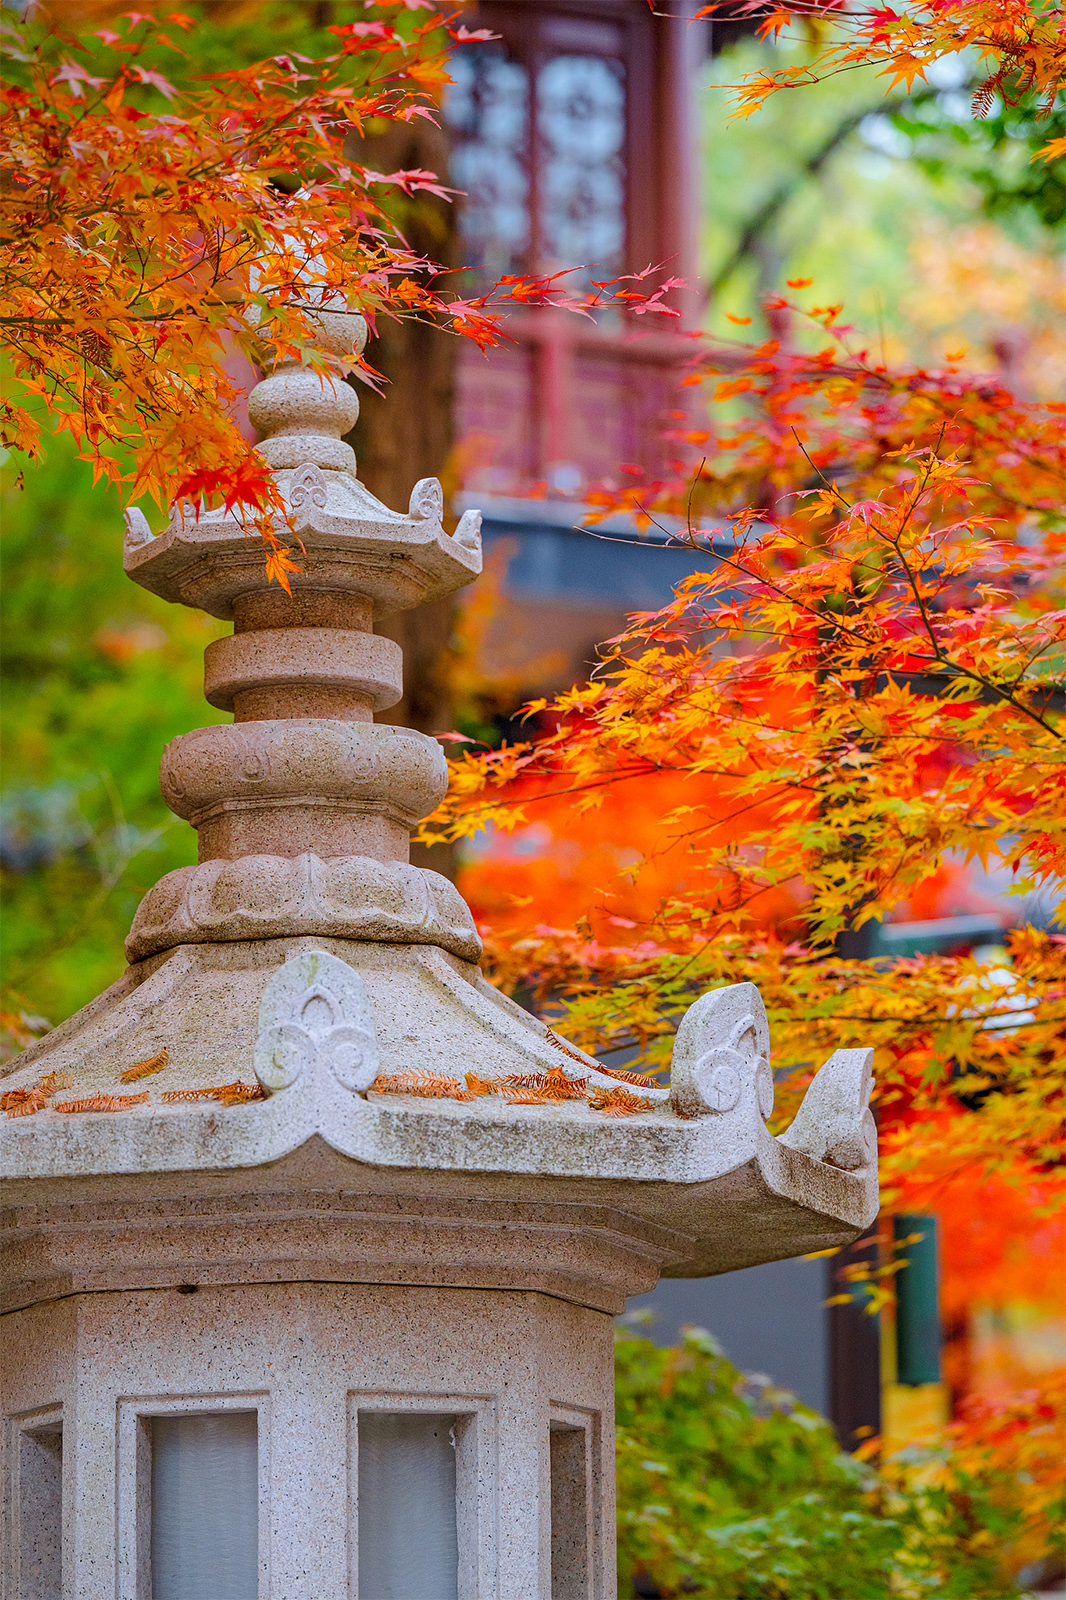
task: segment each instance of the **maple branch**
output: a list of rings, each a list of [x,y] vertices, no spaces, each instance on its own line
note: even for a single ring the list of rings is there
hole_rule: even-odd
[[[896,553],[914,597],[927,636],[937,662],[952,676],[966,678],[1035,722],[1048,733],[1061,740],[1065,737],[1041,715],[1017,699],[1013,685],[1009,691],[1001,688],[990,678],[964,666],[946,655],[929,618],[921,592],[908,561],[901,548],[902,535],[906,524],[916,508],[931,476],[934,454],[931,453],[925,474],[896,536],[886,532],[884,536]],[[942,441],[945,423],[940,435]]]
[[[802,442],[795,427],[791,425],[790,430],[795,438],[798,446],[806,459],[830,492],[846,509],[851,510],[853,505],[838,491],[835,483],[831,483],[813,461]]]

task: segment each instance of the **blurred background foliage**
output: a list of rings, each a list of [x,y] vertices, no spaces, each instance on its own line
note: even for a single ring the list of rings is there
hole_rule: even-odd
[[[619,1523],[619,1594],[684,1595],[703,1600],[913,1600],[932,1594],[944,1600],[1002,1600],[1018,1593],[1014,1577],[1033,1556],[1061,1546],[1061,1453],[1052,1405],[1031,1394],[1012,1406],[978,1407],[919,1448],[900,1453],[875,1473],[860,1457],[841,1452],[830,1424],[762,1374],[743,1374],[725,1358],[713,1337],[700,1328],[687,1329],[680,1346],[661,1348],[642,1335],[640,1314],[630,1314],[616,1333],[616,1420]]]
[[[4,908],[5,1007],[18,1033],[20,1015],[57,1023],[119,977],[124,966],[123,941],[139,899],[162,873],[195,861],[195,834],[166,809],[158,789],[158,758],[167,740],[205,722],[226,720],[202,699],[202,653],[206,643],[228,629],[200,613],[168,605],[127,581],[122,573],[122,508],[115,493],[93,479],[65,436],[53,441],[45,468],[27,472],[22,487],[10,461],[0,471],[3,579],[0,642],[4,695],[0,837]]]
[[[726,315],[751,316],[757,332],[763,301],[792,277],[811,278],[826,303],[844,303],[844,317],[885,363],[941,364],[946,351],[966,347],[968,368],[1001,371],[1020,398],[1058,398],[1061,385],[1061,321],[1066,300],[1061,273],[1066,162],[1032,164],[1032,155],[1048,138],[1062,135],[1066,116],[1061,101],[1048,119],[996,103],[989,117],[976,122],[969,111],[975,68],[964,56],[943,59],[930,68],[928,84],[916,79],[914,95],[885,95],[885,81],[872,68],[856,70],[805,89],[779,93],[748,121],[734,120],[728,86],[742,75],[804,57],[804,39],[783,36],[776,46],[747,38],[706,63],[702,97],[702,272],[710,288],[709,325],[719,337],[737,336]]]

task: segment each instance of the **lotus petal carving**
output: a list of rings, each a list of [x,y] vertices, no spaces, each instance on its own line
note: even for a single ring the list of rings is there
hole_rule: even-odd
[[[166,874],[141,902],[126,943],[127,958],[133,962],[182,944],[313,935],[395,943],[437,945],[464,960],[477,963],[482,947],[471,914],[455,887],[438,873],[396,862],[384,863],[360,855],[325,859],[306,852],[294,858],[258,854],[234,860],[217,859]]]

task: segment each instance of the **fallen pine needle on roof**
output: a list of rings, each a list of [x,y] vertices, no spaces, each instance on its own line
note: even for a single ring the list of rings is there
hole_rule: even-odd
[[[55,1093],[71,1087],[71,1077],[54,1072],[43,1076],[31,1087],[13,1089],[0,1094],[0,1108],[10,1117],[19,1117],[33,1114],[44,1108]]]
[[[588,1079],[573,1080],[568,1077],[562,1068],[551,1068],[543,1073],[513,1075],[503,1079],[503,1085],[507,1089],[536,1091],[549,1100],[586,1100]]]
[[[619,1086],[617,1089],[595,1088],[590,1095],[589,1102],[591,1108],[605,1115],[620,1116],[633,1114],[651,1109],[651,1102],[643,1100]]]
[[[448,1098],[460,1101],[471,1101],[476,1095],[456,1079],[443,1074],[413,1073],[379,1074],[370,1086],[372,1092],[388,1094],[407,1094],[429,1098]]]
[[[215,1098],[225,1105],[229,1105],[267,1099],[266,1092],[258,1082],[251,1084],[238,1080],[233,1083],[222,1086],[215,1091]]]
[[[465,1087],[457,1079],[444,1075],[424,1073],[379,1074],[370,1087],[372,1092],[384,1094],[408,1094],[431,1098],[443,1098],[467,1102],[484,1095],[503,1095],[509,1105],[549,1105],[567,1101],[587,1103],[592,1110],[611,1116],[622,1116],[652,1109],[652,1103],[642,1099],[622,1087],[591,1086],[588,1079],[570,1079],[562,1068],[552,1068],[543,1073],[513,1074],[496,1081],[483,1079],[473,1073],[465,1074]],[[644,1081],[631,1075],[638,1083]]]
[[[185,1103],[211,1099],[227,1105],[266,1099],[265,1091],[258,1082],[251,1084],[237,1080],[229,1084],[191,1089],[177,1089],[164,1091],[162,1098],[165,1104]]]
[[[601,1073],[612,1078],[644,1088],[654,1088],[662,1086],[656,1078],[646,1074],[620,1069],[611,1068],[595,1058],[589,1058],[576,1051],[557,1035],[549,1026],[545,1028],[546,1041],[564,1053],[571,1059],[586,1067],[590,1064],[590,1060],[595,1062],[596,1069]]]
[[[485,1080],[475,1073],[464,1073],[466,1089],[472,1097],[498,1094],[502,1087],[501,1080]]]
[[[56,1093],[71,1088],[73,1081],[72,1074],[65,1074],[53,1071],[41,1077],[34,1088],[49,1097]]]
[[[0,1106],[10,1118],[30,1115],[44,1108],[48,1101],[46,1096],[36,1088],[32,1089],[18,1089],[6,1092],[0,1099]]]
[[[594,1065],[600,1070],[605,1070],[596,1058],[591,1057],[576,1050],[558,1035],[549,1025],[545,1027],[545,1037],[547,1042],[583,1067]]]
[[[165,1047],[154,1056],[141,1061],[124,1070],[120,1076],[120,1081],[124,1083],[130,1083],[156,1072],[163,1070],[169,1061],[169,1049]]]
[[[115,1112],[127,1109],[132,1106],[145,1103],[149,1100],[148,1091],[134,1095],[118,1095],[102,1093],[65,1102],[53,1103],[51,1107],[53,1111],[64,1113],[103,1112]]]
[[[642,1088],[659,1088],[664,1087],[656,1077],[638,1072],[621,1069],[614,1069],[601,1064],[598,1069],[603,1074],[616,1080]]]

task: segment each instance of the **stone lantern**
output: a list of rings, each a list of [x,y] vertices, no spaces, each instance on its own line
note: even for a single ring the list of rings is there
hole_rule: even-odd
[[[612,1317],[662,1276],[709,1275],[844,1243],[870,1224],[878,1207],[868,1051],[839,1051],[820,1069],[790,1130],[776,1138],[765,1128],[774,1096],[765,1009],[750,983],[703,994],[680,1024],[669,1089],[619,1075],[568,1044],[482,979],[476,926],[453,885],[408,863],[409,831],[445,794],[447,765],[434,739],[371,720],[401,697],[401,652],[372,629],[375,617],[453,592],[481,569],[477,512],[446,533],[440,484],[418,483],[406,515],[385,508],[359,483],[345,435],[358,408],[351,388],[285,364],[254,389],[250,408],[304,553],[290,596],[266,582],[262,546],[230,515],[179,506],[158,538],[131,513],[123,559],[129,577],[160,596],[235,623],[205,654],[205,696],[234,719],[174,739],[162,756],[161,787],[169,807],[198,829],[200,864],[167,874],[144,898],[127,941],[129,968],[115,985],[21,1056],[0,1095],[3,1178],[0,1397],[5,1426],[3,1600],[608,1600],[614,1593]],[[326,345],[351,350],[351,316],[323,316]]]

